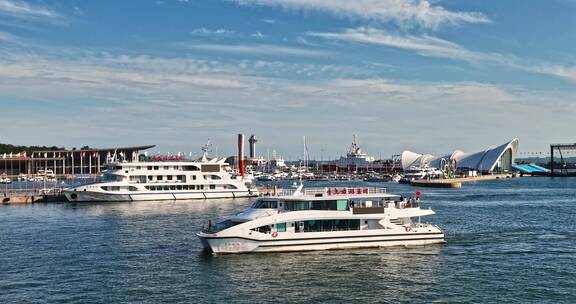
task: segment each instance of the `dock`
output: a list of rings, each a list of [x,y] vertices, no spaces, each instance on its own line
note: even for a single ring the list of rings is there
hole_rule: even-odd
[[[446,179],[431,179],[417,180],[413,180],[410,184],[414,186],[425,187],[453,188],[461,188],[463,183],[467,183],[483,181],[505,179],[516,178],[520,176],[516,174],[508,173],[510,174],[500,174],[486,175],[471,177],[466,177]]]
[[[37,190],[33,191],[23,190],[13,190],[9,191],[4,191],[0,192],[0,202],[2,205],[25,204],[46,203],[63,202],[67,201],[66,197],[59,191],[47,192],[42,192]]]

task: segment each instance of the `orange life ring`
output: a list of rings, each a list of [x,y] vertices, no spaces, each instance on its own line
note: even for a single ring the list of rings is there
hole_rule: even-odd
[[[275,238],[276,237],[278,236],[278,232],[274,232],[270,235]]]
[[[412,230],[410,226],[405,226],[405,228],[406,232],[410,232]]]

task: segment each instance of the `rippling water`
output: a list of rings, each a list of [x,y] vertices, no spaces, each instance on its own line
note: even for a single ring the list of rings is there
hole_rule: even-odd
[[[300,253],[252,254],[214,256],[204,253],[195,234],[210,219],[223,218],[247,206],[250,200],[226,200],[122,203],[108,203],[73,206],[66,204],[0,206],[0,303],[179,303],[251,303],[274,302],[282,303],[317,302],[341,303],[354,301],[358,303],[412,302],[513,303],[576,303],[576,178],[525,178],[465,185],[463,189],[422,189],[424,206],[431,206],[437,213],[428,219],[445,230],[447,244],[427,247],[367,249]],[[391,192],[408,195],[414,192],[414,187],[383,183]]]

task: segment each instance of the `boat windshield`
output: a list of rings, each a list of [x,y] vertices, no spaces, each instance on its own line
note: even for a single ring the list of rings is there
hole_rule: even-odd
[[[238,222],[230,220],[225,220],[214,225],[214,226],[212,229],[213,232],[218,232],[229,228],[235,226],[239,224],[241,224],[241,222]]]
[[[101,181],[104,182],[108,182],[121,181],[123,180],[123,176],[119,175],[110,174],[106,174],[102,177]]]
[[[257,200],[257,201],[253,203],[252,208],[265,209],[276,209],[278,206],[278,201],[274,200]]]

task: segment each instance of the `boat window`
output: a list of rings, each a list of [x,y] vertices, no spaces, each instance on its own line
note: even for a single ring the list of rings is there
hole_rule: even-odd
[[[196,166],[193,166],[189,165],[188,166],[184,166],[182,167],[183,171],[197,171],[201,170]]]
[[[197,176],[196,178],[196,175],[193,175],[192,178],[192,180],[196,180]]]
[[[209,188],[213,190],[217,188],[216,187],[215,185],[210,185]]]
[[[305,210],[309,210],[311,209],[310,202],[308,201],[286,201],[285,204],[285,209],[291,211]]]
[[[130,191],[138,191],[138,188],[134,186],[129,186],[128,189]]]
[[[220,170],[220,165],[218,164],[205,164],[207,165],[202,165],[202,172],[219,172]]]
[[[286,232],[286,223],[279,223],[275,226],[277,226],[277,232]]]
[[[224,188],[227,189],[237,189],[237,187],[233,185],[229,185],[231,184],[227,185],[224,185]]]
[[[146,182],[146,176],[142,175],[140,176],[130,176],[130,180],[131,182],[144,183]]]
[[[167,180],[173,180],[173,176],[169,175],[167,176]]]
[[[159,170],[159,166],[154,166],[154,170]]]
[[[296,232],[314,232],[341,231],[356,230],[360,230],[360,219],[331,219],[329,220],[311,220],[299,222],[297,226]]]
[[[176,188],[176,190],[183,190],[183,189],[182,185],[177,185]]]
[[[123,177],[124,176],[119,175],[107,174],[103,177],[102,181],[105,182],[107,182],[122,181]]]
[[[170,188],[170,190],[176,190],[176,186],[175,185],[171,185]]]
[[[166,191],[170,190],[169,186],[163,186],[163,190]]]
[[[136,166],[136,169],[139,170],[141,169],[141,166]]]
[[[169,170],[169,166],[164,166],[163,169],[165,170]]]
[[[270,233],[271,231],[271,227],[270,225],[267,225],[263,226],[251,229],[251,230],[256,231],[262,233]]]
[[[152,170],[153,167],[151,166],[149,166],[148,165],[147,170]]]
[[[266,209],[267,208],[273,208],[273,209],[277,208],[277,204],[278,202],[274,200],[258,200],[253,204],[252,208]]]
[[[241,223],[242,222],[237,222],[230,220],[227,220],[220,222],[213,226],[215,227],[213,229],[215,233],[223,230],[237,225]]]
[[[181,182],[184,182],[185,180],[185,175],[177,175],[177,180]]]
[[[148,175],[148,179],[149,181],[153,180],[153,176],[152,175]]]
[[[163,176],[159,175],[157,177],[158,182],[159,181],[163,180]]]

